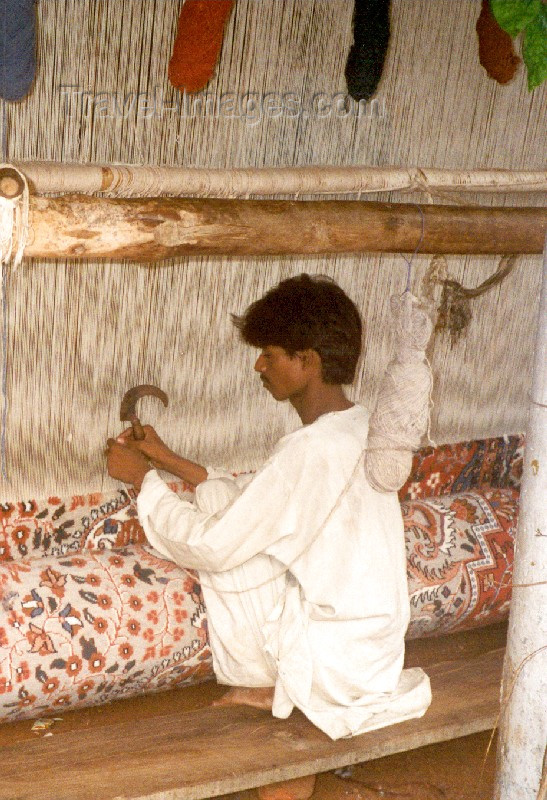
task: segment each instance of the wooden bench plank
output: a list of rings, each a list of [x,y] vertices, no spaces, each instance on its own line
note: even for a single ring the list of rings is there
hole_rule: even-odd
[[[0,800],[95,800],[135,799],[142,800],[198,800],[311,773],[320,772],[492,728],[498,712],[504,629],[496,626],[492,629],[409,643],[407,661],[410,666],[419,660],[431,677],[434,700],[425,717],[334,743],[295,711],[288,720],[275,720],[268,712],[242,707],[223,708],[197,707],[201,687],[168,693],[148,699],[140,714],[138,704],[122,701],[103,711],[99,708],[65,715],[65,720],[52,728],[53,737],[37,738],[30,732],[31,722],[0,726]],[[183,711],[178,701],[184,694],[192,694],[189,710]],[[215,685],[213,695],[221,693]]]

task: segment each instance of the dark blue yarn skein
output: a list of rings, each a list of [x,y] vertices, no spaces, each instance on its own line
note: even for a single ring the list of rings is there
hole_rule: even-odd
[[[29,92],[35,76],[36,66],[36,19],[35,0],[0,0],[0,95],[4,100],[13,101],[21,100]]]
[[[376,92],[382,73],[389,42],[390,32],[390,0],[355,0],[355,6],[353,20],[354,43],[350,50],[346,66],[345,74],[349,95],[356,100],[369,100]]]

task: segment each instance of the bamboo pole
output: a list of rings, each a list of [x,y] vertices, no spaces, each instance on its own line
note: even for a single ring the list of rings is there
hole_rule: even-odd
[[[448,169],[350,166],[346,167],[321,166],[247,169],[221,169],[117,165],[106,165],[46,162],[13,162],[26,176],[34,192],[38,194],[81,193],[89,194],[104,193],[110,196],[124,197],[167,196],[234,198],[247,198],[251,196],[287,196],[356,194],[397,191],[418,191],[435,194],[468,193],[547,192],[547,171],[475,170],[452,170]]]
[[[513,577],[515,586],[511,604],[508,639],[502,685],[502,712],[499,732],[498,765],[495,800],[538,800],[543,770],[547,768],[547,510],[545,502],[547,495],[547,426],[545,422],[547,403],[547,242],[546,238],[540,310],[524,463]]]
[[[25,257],[95,259],[99,258],[153,261],[184,255],[249,255],[326,254],[349,252],[411,252],[419,245],[422,253],[475,253],[490,254],[541,253],[547,222],[547,208],[492,208],[425,205],[421,210],[414,205],[351,201],[289,201],[190,199],[116,199],[70,195],[54,198],[30,196],[29,235],[24,252]]]

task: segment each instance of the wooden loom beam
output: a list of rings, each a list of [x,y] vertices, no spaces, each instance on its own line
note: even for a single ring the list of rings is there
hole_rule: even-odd
[[[291,167],[235,168],[230,169],[166,166],[16,161],[13,165],[24,172],[35,194],[102,193],[117,197],[163,196],[236,198],[286,196],[355,194],[400,191],[442,194],[472,192],[488,193],[547,192],[547,171],[521,171],[501,169],[463,170],[416,167],[335,166],[323,165]]]
[[[358,201],[290,201],[157,198],[139,199],[118,199],[66,194],[59,197],[30,196],[29,235],[23,256],[36,258],[119,259],[146,262],[181,256],[202,255],[223,255],[246,256],[383,252],[413,252],[419,243],[421,253],[483,254],[541,253],[547,224],[547,208],[500,208],[399,204]]]

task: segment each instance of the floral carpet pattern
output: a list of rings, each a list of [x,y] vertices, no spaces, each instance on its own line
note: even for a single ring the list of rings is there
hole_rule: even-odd
[[[134,498],[123,489],[115,493],[0,504],[0,721],[58,713],[61,708],[97,704],[121,697],[202,681],[213,676],[205,609],[198,578],[161,557],[147,544],[136,514]],[[497,621],[507,614],[510,592],[514,537],[518,513],[518,488],[522,465],[523,438],[515,436],[421,450],[415,456],[411,478],[400,493],[406,536],[411,614],[408,636],[413,638]],[[169,484],[182,496],[188,496],[188,486]]]
[[[485,489],[481,492],[471,491],[423,500],[412,500],[402,504],[407,554],[407,568],[411,609],[411,619],[406,638],[418,638],[428,635],[435,635],[501,621],[507,616],[511,595],[511,584],[515,534],[518,517],[518,491],[514,489]]]
[[[212,677],[211,656],[207,641],[207,623],[199,582],[177,568],[173,563],[157,557],[152,549],[137,545],[129,549],[86,553],[59,559],[51,556],[42,559],[5,562],[0,572],[0,589],[3,610],[0,619],[0,715],[13,719],[56,711],[65,706],[75,707],[100,703],[141,692],[148,692]]]
[[[519,488],[522,475],[522,463],[524,447],[524,438],[521,434],[467,442],[422,448],[414,455],[410,476],[399,492],[400,501],[452,494],[471,489],[481,489],[485,487],[510,488]]]

